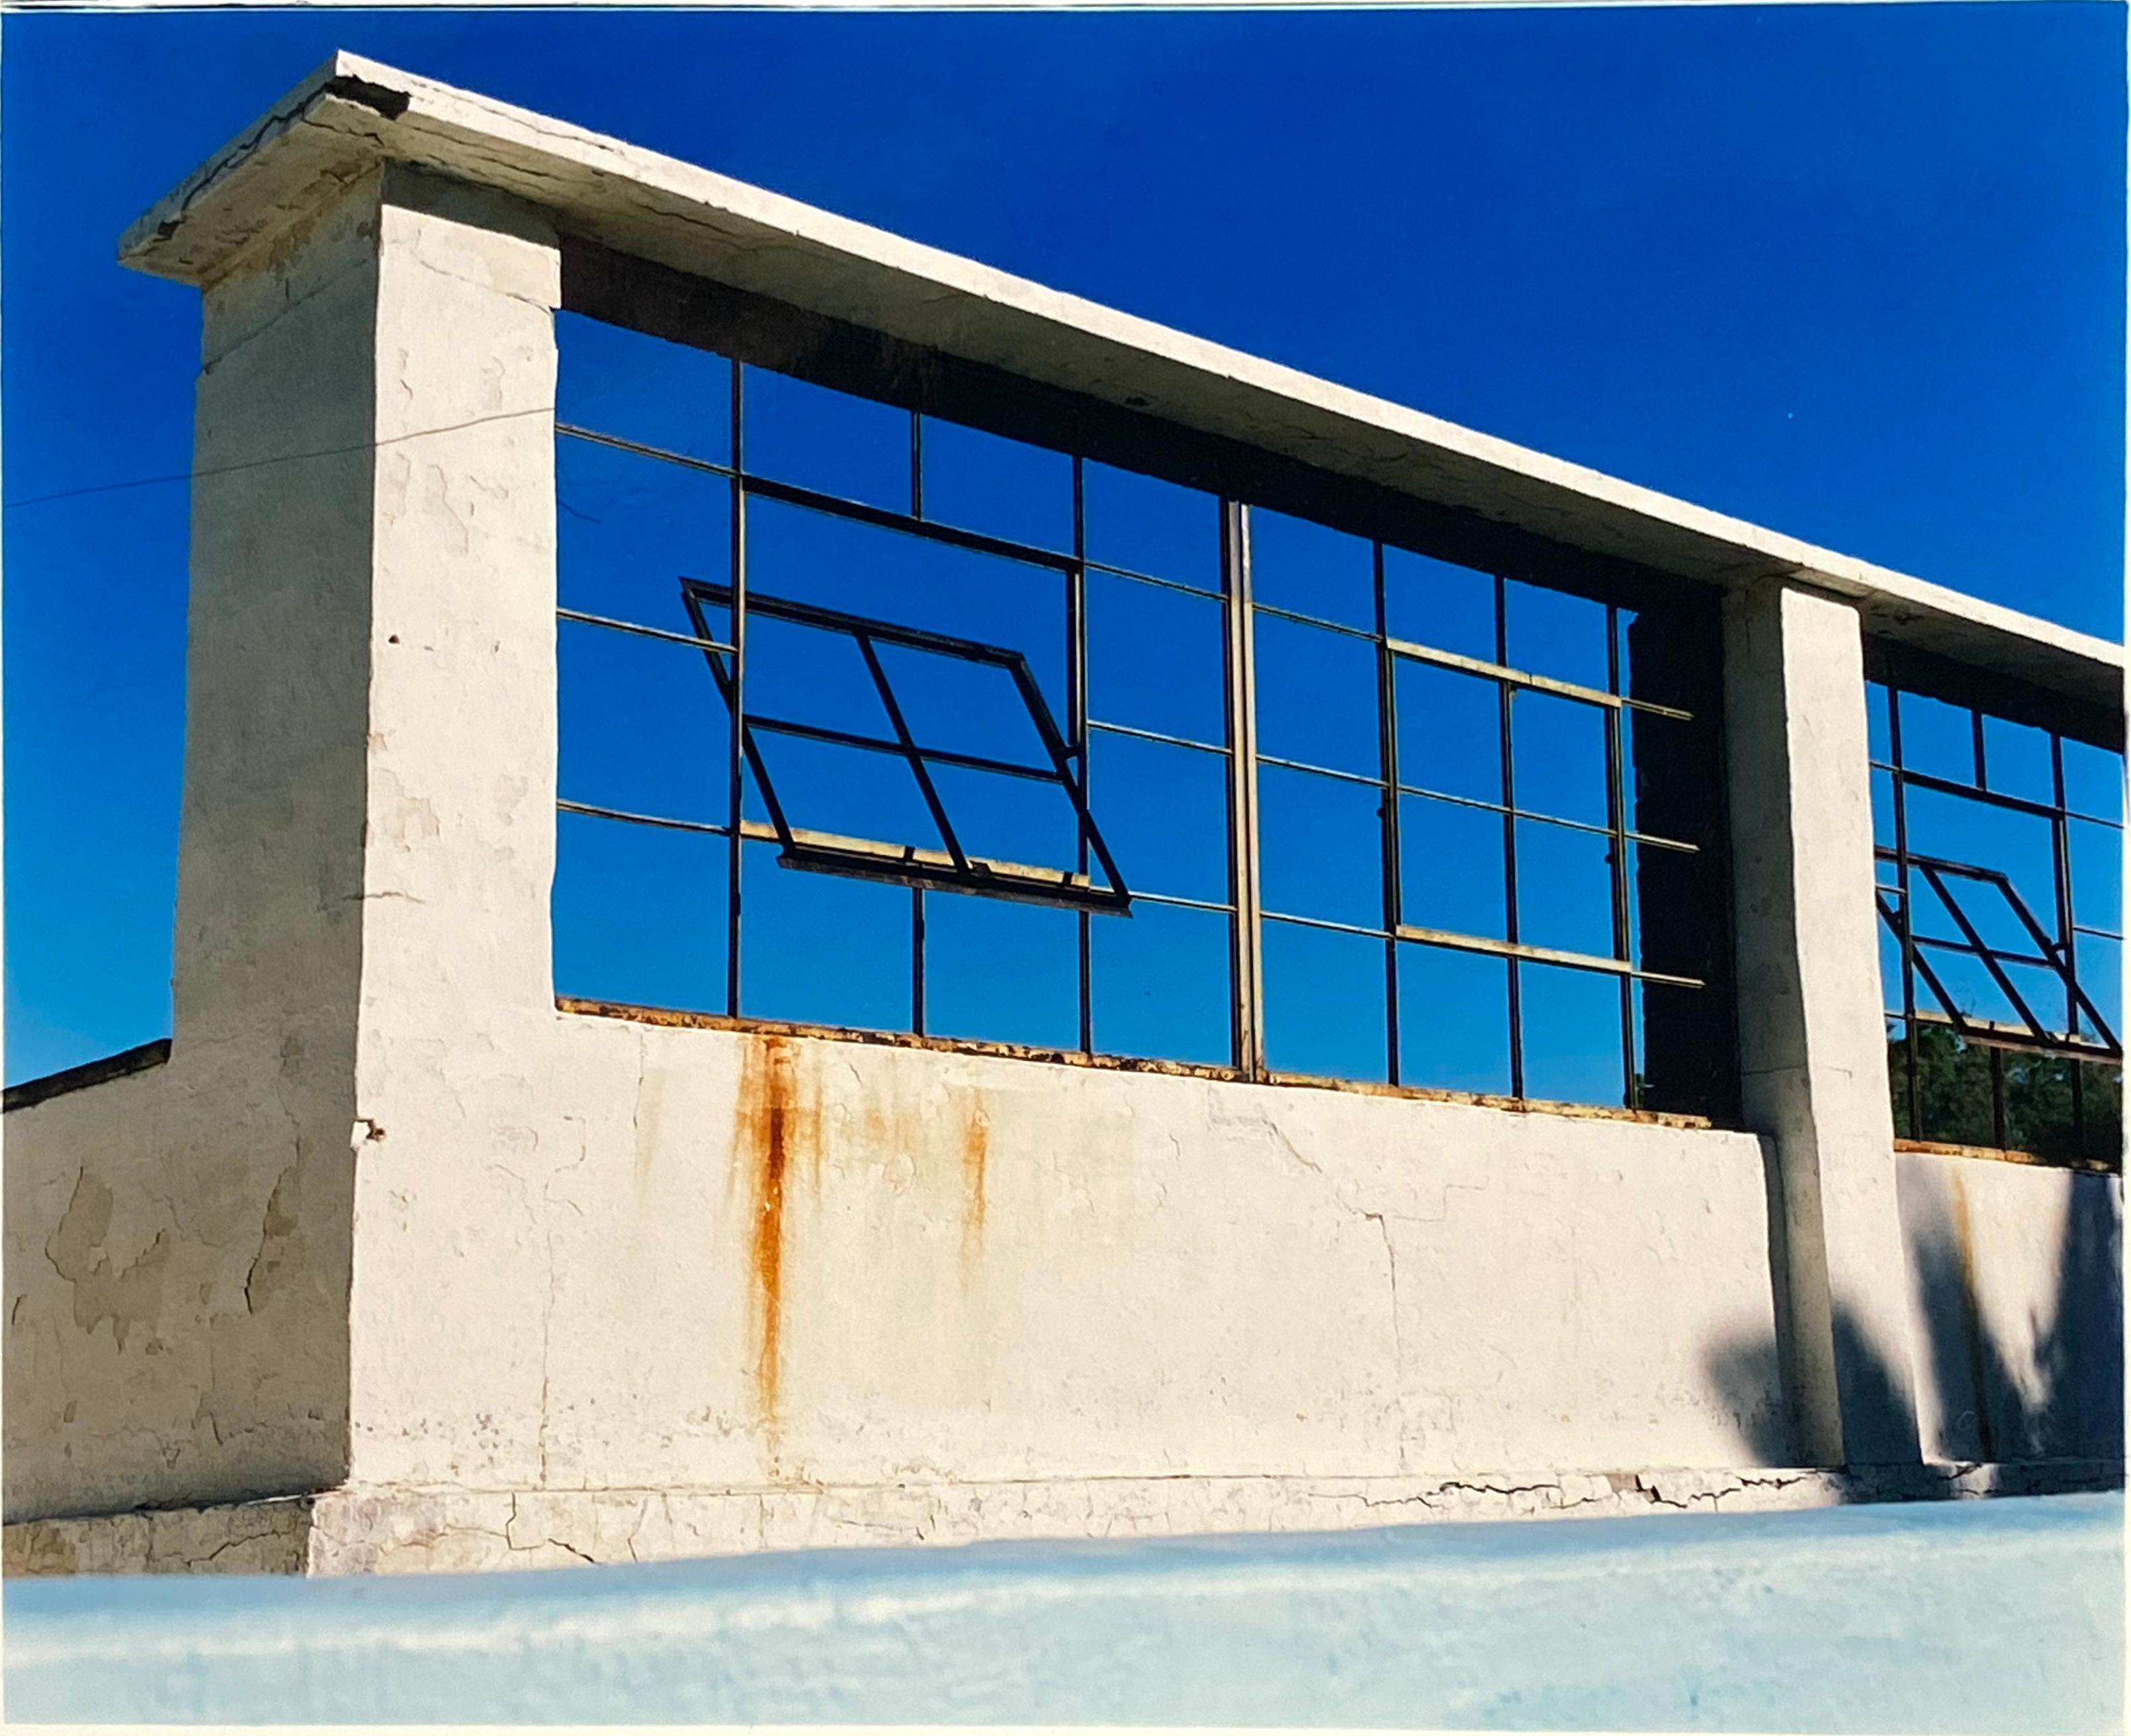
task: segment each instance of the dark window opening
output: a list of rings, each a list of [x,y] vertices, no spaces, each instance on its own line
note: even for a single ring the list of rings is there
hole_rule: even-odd
[[[1876,873],[1889,1078],[1898,1136],[1915,1141],[2019,1150],[2054,1160],[2116,1164],[2121,1152],[2122,758],[2067,727],[2081,720],[2027,706],[2010,717],[1996,709],[2009,696],[1966,690],[1956,673],[1891,647],[1875,646],[1869,667]]]

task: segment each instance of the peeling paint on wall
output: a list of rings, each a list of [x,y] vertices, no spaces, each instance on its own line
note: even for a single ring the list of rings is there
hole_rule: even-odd
[[[85,1332],[91,1332],[106,1319],[111,1320],[117,1348],[123,1350],[131,1331],[138,1325],[151,1332],[161,1313],[163,1286],[170,1251],[168,1230],[159,1230],[151,1244],[122,1270],[115,1270],[112,1258],[101,1251],[113,1216],[113,1196],[111,1188],[82,1169],[65,1212],[45,1244],[47,1260],[72,1289],[74,1321]]]

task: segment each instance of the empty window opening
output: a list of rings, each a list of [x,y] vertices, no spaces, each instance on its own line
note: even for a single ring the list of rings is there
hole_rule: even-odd
[[[839,393],[575,314],[562,314],[558,423],[560,803],[555,911],[557,988],[570,996],[802,1023],[904,1031],[1228,1066],[1233,1063],[1230,882],[1222,640],[1219,517],[1211,497]],[[679,902],[687,916],[661,932],[626,916]],[[1089,533],[1116,565],[1099,565],[1077,548]]]
[[[1707,826],[1661,831],[1678,816],[1646,818],[1638,797],[1659,761],[1662,732],[1697,730],[1697,713],[1628,686],[1635,610],[1439,560],[1262,509],[1249,513],[1268,1059],[1273,1069],[1517,1097],[1640,1107],[1649,1104],[1647,997],[1654,991],[1708,1000],[1709,964],[1649,956],[1639,913],[1654,893],[1641,864],[1669,856],[1690,876],[1711,874]]]
[[[1883,994],[1887,1011],[1889,1073],[1898,1136],[1916,1141],[2016,1150],[2052,1159],[2115,1162],[2121,1145],[2122,757],[2086,740],[1970,702],[1956,677],[1876,646],[1869,693]]]
[[[1206,1066],[1731,1117],[1735,1113],[1712,609],[1656,581],[1546,583],[1547,572],[1444,562],[1367,525],[1345,528],[1112,461],[1108,447],[1065,450],[901,406],[893,367],[862,395],[571,311],[558,316],[559,808],[554,911],[556,987],[567,997],[767,1021],[902,1031]],[[777,347],[753,328],[732,346],[741,359]]]

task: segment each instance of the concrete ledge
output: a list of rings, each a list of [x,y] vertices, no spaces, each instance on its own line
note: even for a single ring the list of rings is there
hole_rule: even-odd
[[[1309,1531],[1439,1521],[1754,1512],[2121,1489],[2121,1461],[2063,1460],[2018,1465],[1938,1463],[1846,1472],[1779,1468],[1368,1478],[1175,1477],[783,1487],[745,1490],[472,1490],[400,1487],[345,1488],[303,1498],[19,1522],[4,1528],[4,1568],[7,1576],[238,1572],[329,1576],[478,1571],[673,1560],[810,1548]]]
[[[2123,1499],[2092,1494],[2043,1499],[1846,1508],[1815,1513],[1396,1528],[1334,1535],[802,1553],[728,1561],[409,1582],[78,1581],[11,1585],[6,1593],[7,1710],[32,1721],[1018,1724],[1868,1731],[2104,1731],[2122,1728],[2124,1652]]]
[[[1871,631],[2073,696],[2114,720],[2124,703],[2122,648],[1661,494],[893,236],[664,155],[347,53],[338,53],[131,226],[118,245],[123,264],[185,283],[211,284],[336,191],[385,161],[510,193],[551,214],[558,228],[623,251],[902,340],[1564,543],[1723,586],[1791,578],[1856,602]]]

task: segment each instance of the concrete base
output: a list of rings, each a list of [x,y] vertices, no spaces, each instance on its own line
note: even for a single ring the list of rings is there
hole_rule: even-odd
[[[2122,1488],[2122,1461],[2065,1459],[2018,1464],[1932,1463],[1845,1471],[1782,1468],[1358,1479],[1187,1477],[792,1487],[709,1491],[649,1490],[479,1491],[398,1487],[344,1488],[310,1496],[16,1523],[4,1528],[4,1571],[11,1578],[77,1574],[252,1572],[325,1576],[449,1572],[681,1559],[806,1548],[1309,1531],[1449,1520],[1789,1510],[1856,1504],[2054,1494]]]

